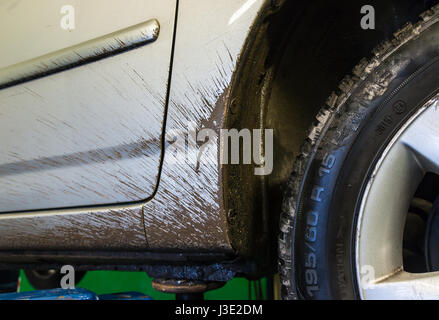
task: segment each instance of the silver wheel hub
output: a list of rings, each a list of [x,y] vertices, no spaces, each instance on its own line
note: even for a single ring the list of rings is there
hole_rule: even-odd
[[[414,274],[405,271],[403,264],[403,238],[406,219],[410,204],[418,186],[428,171],[439,175],[439,96],[436,96],[422,107],[400,130],[389,144],[377,164],[364,193],[361,204],[356,233],[356,267],[358,284],[362,299],[439,299],[439,272]]]

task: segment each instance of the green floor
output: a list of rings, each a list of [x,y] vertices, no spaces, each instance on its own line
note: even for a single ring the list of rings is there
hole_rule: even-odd
[[[89,271],[77,286],[94,292],[98,294],[103,294],[124,292],[133,291],[140,292],[148,295],[157,300],[169,300],[174,299],[173,295],[158,292],[152,289],[151,280],[144,272],[99,271]],[[249,280],[238,278],[232,280],[220,289],[206,293],[205,298],[208,300],[249,300]],[[32,291],[34,289],[26,279],[24,272],[21,272],[21,283],[20,292]],[[266,282],[264,278],[262,281],[262,291],[265,295]],[[254,294],[252,291],[252,297],[254,298]]]

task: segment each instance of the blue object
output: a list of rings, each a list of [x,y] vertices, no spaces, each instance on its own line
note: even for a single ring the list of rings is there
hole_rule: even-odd
[[[54,289],[52,290],[43,290],[27,292],[19,293],[10,293],[0,294],[0,300],[98,300],[97,296],[93,292],[83,289]]]
[[[133,292],[110,294],[101,295],[97,295],[89,290],[78,288],[80,289],[59,289],[45,290],[35,291],[20,293],[10,293],[0,294],[0,300],[152,300],[152,298],[148,296],[141,293]]]
[[[100,295],[98,296],[98,300],[152,300],[152,298],[144,294],[136,292],[129,292],[125,293],[109,294],[104,295]]]

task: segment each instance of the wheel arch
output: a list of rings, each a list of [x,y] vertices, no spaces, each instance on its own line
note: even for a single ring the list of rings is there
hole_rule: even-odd
[[[362,4],[346,1],[340,1],[336,3],[295,1],[269,1],[255,22],[243,50],[229,89],[223,128],[249,129],[274,128],[274,170],[270,176],[262,177],[253,175],[254,166],[222,165],[223,200],[230,242],[239,256],[258,260],[259,265],[269,267],[275,260],[276,235],[284,185],[290,175],[295,157],[300,153],[303,140],[308,136],[308,129],[326,99],[342,80],[362,58],[370,56],[373,49],[409,21],[415,22],[420,14],[438,1],[417,2],[413,0],[401,1],[392,0],[387,2],[369,1],[376,9],[377,21],[376,30],[362,30],[360,25]],[[388,17],[392,17],[391,23],[385,23]]]

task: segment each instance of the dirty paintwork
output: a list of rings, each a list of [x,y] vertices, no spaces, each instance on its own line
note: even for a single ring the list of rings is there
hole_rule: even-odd
[[[173,161],[171,154],[164,150],[160,182],[152,199],[140,200],[154,191],[157,174],[156,165],[161,154],[157,149],[160,141],[156,140],[161,127],[165,96],[160,89],[163,79],[155,76],[154,68],[146,57],[155,46],[169,45],[170,19],[154,14],[161,26],[159,39],[148,46],[42,79],[0,91],[1,104],[9,98],[37,101],[34,107],[36,111],[49,108],[50,112],[36,116],[34,109],[27,110],[35,116],[24,123],[39,123],[39,132],[46,130],[47,135],[15,137],[16,141],[32,141],[27,146],[19,146],[11,141],[10,148],[30,148],[36,155],[30,158],[14,159],[14,155],[23,153],[24,149],[15,150],[0,162],[15,170],[28,166],[28,183],[43,176],[48,186],[58,185],[64,177],[71,181],[73,177],[86,177],[83,184],[65,188],[28,190],[29,194],[20,205],[22,209],[44,208],[46,204],[70,206],[141,200],[130,206],[101,206],[94,209],[79,209],[0,215],[0,249],[8,249],[13,239],[15,249],[66,249],[73,245],[75,249],[122,249],[126,248],[175,251],[210,251],[234,253],[227,232],[227,219],[223,207],[221,167],[219,162],[220,146],[215,142],[202,150],[197,164]],[[249,32],[265,0],[246,0],[204,1],[186,0],[180,2],[166,126],[166,132],[173,130],[187,130],[189,123],[196,123],[197,130],[208,127],[218,133],[223,125],[230,86]],[[108,116],[108,123],[102,124],[92,117],[77,122],[78,127],[71,128],[58,119],[57,111],[49,107],[71,100],[85,90],[89,90],[89,100],[79,102],[72,118],[83,114],[92,101],[101,104],[99,117]],[[15,175],[3,175],[10,185],[10,194],[0,198],[0,207],[16,212],[19,191]],[[119,146],[135,146],[146,142],[145,153],[124,151],[128,157],[114,161],[102,161],[102,156],[119,152]],[[61,81],[67,96],[56,94],[50,104],[46,103],[50,88]],[[82,133],[90,126],[102,133],[95,141]],[[17,113],[15,119],[0,117],[0,124],[16,123],[23,112]],[[143,105],[144,101],[150,102],[144,109],[146,113],[133,113],[133,106]],[[79,144],[85,144],[86,148],[60,152],[57,148],[69,146],[71,150]],[[49,147],[40,143],[52,136],[58,134]],[[67,177],[63,165],[71,161],[76,164],[71,166]],[[109,172],[124,178],[124,183],[119,183]],[[9,110],[16,110],[24,104],[11,104]],[[96,156],[95,150],[106,150],[100,156]],[[117,125],[130,120],[130,126]],[[88,79],[81,87],[79,79]],[[99,149],[90,148],[95,145],[99,140]],[[73,93],[65,89],[69,83]],[[102,107],[108,103],[110,111]],[[69,155],[69,160],[59,155]],[[121,192],[114,192],[117,185]]]
[[[118,207],[111,209],[91,209],[82,211],[74,210],[51,211],[23,214],[4,214],[0,215],[0,250],[23,250],[31,248],[36,248],[50,250],[69,250],[92,249],[98,248],[102,250],[109,249],[118,250],[141,249],[147,248],[144,236],[144,231],[140,222],[142,218],[142,207]]]
[[[2,44],[8,44],[0,46],[0,69],[26,62],[44,56],[97,39],[104,38],[108,35],[115,34],[137,25],[141,25],[150,20],[155,18],[161,23],[165,24],[173,22],[173,18],[162,14],[169,10],[170,5],[175,6],[176,0],[164,0],[160,1],[150,0],[133,0],[119,1],[97,0],[90,1],[78,0],[37,0],[0,0],[0,40]],[[66,17],[66,12],[60,11],[65,5],[69,5],[74,11],[74,28],[70,30],[62,29],[61,20]]]
[[[198,130],[204,127],[212,129],[218,133],[223,124],[229,86],[240,55],[251,27],[264,1],[202,1],[189,0],[180,2],[178,26],[166,130],[185,130],[190,122],[196,123]],[[194,250],[211,249],[231,251],[232,247],[228,238],[226,217],[223,211],[221,188],[221,168],[219,164],[219,146],[217,142],[204,149],[199,167],[187,162],[174,163],[170,154],[165,151],[160,183],[158,191],[153,200],[144,205],[145,228],[149,244],[152,248],[164,248]]]
[[[73,67],[89,62],[95,61],[109,56],[118,53],[155,41],[158,37],[160,28],[159,21],[154,19],[148,21],[92,40],[67,48],[24,62],[0,69],[0,88],[6,87],[21,82]]]
[[[142,201],[149,198],[154,192],[158,177],[161,155],[161,141],[165,112],[165,101],[170,64],[176,0],[150,0],[141,2],[132,0],[124,4],[124,9],[132,12],[132,19],[126,11],[119,16],[123,24],[121,30],[112,30],[111,25],[121,25],[113,21],[114,10],[122,10],[121,4],[115,4],[107,8],[101,0],[102,9],[86,1],[74,1],[70,3],[77,8],[77,30],[65,31],[59,27],[59,8],[52,2],[42,2],[34,5],[38,7],[45,5],[48,12],[55,9],[56,24],[49,28],[45,35],[54,37],[53,43],[46,43],[42,36],[26,29],[29,22],[17,22],[12,26],[42,41],[41,45],[35,42],[25,43],[31,52],[36,52],[45,46],[48,50],[68,43],[69,47],[47,54],[60,64],[72,61],[75,52],[84,57],[99,47],[112,45],[114,35],[119,35],[126,45],[158,36],[156,20],[160,22],[160,35],[155,42],[122,53],[0,90],[0,131],[2,151],[0,155],[0,212],[18,212],[22,211],[109,205]],[[24,8],[37,10],[31,2],[23,1],[9,11],[5,6],[0,6],[0,16],[8,17],[17,11],[20,17],[27,17]],[[0,69],[0,75],[21,73],[22,67],[32,65],[32,59]],[[80,12],[92,10],[99,16],[103,26],[84,21]],[[84,38],[76,33],[88,30],[88,34],[101,36],[77,43]],[[1,61],[11,59],[7,55],[11,49],[1,49],[0,53]],[[51,14],[46,19],[38,14],[40,24],[51,22]],[[47,62],[43,72],[53,67]],[[11,39],[11,47],[17,46]],[[10,37],[3,32],[1,37]]]

